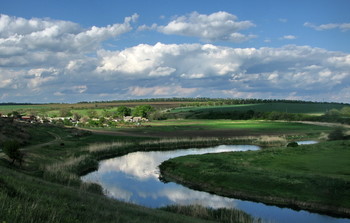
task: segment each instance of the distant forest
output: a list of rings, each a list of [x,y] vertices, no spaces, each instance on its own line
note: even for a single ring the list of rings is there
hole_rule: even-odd
[[[222,104],[223,105],[244,104],[267,103],[307,103],[330,104],[340,104],[349,105],[348,103],[328,102],[305,101],[299,100],[276,99],[255,99],[251,98],[247,99],[239,98],[213,98],[199,97],[197,98],[161,98],[139,99],[122,100],[102,101],[90,101],[92,102],[86,101],[78,102],[78,104],[87,103],[108,103],[131,102],[193,102],[214,103],[214,101],[216,105]]]
[[[52,104],[86,104],[95,103],[93,104],[102,103],[110,103],[133,102],[188,102],[183,106],[192,106],[215,105],[223,105],[246,104],[270,103],[304,103],[327,104],[337,104],[350,105],[349,103],[329,102],[306,101],[298,100],[276,99],[257,99],[251,98],[247,99],[239,98],[213,98],[200,97],[196,98],[159,98],[139,99],[119,100],[97,101],[83,101],[75,103],[20,103],[12,102],[0,103],[0,105],[29,105]],[[187,103],[189,102],[193,102],[195,104]]]

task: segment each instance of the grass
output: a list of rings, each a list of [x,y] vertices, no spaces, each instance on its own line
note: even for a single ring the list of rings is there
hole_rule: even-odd
[[[265,149],[260,151],[227,153],[180,157],[162,163],[161,169],[164,176],[183,183],[195,188],[224,195],[256,200],[278,205],[290,206],[315,211],[341,215],[350,216],[350,163],[350,141],[334,141],[313,145],[301,146],[294,148],[281,148]]]
[[[96,168],[100,159],[127,154],[132,151],[145,150],[168,150],[170,145],[175,145],[173,140],[151,141],[147,138],[88,134],[84,131],[75,129],[41,125],[30,126],[26,124],[27,131],[34,135],[29,142],[29,146],[21,148],[25,154],[25,161],[23,166],[16,165],[12,166],[3,154],[0,154],[0,222],[112,222],[205,222],[212,220],[202,216],[186,216],[178,213],[174,214],[167,211],[150,209],[109,199],[102,195],[102,188],[96,184],[84,183],[80,180],[79,175]],[[189,146],[195,144],[205,146],[214,143],[221,143],[216,139],[210,140],[206,138],[196,140],[178,139],[178,146]],[[48,138],[39,140],[41,134]],[[252,222],[248,216],[244,222]]]
[[[159,132],[157,133],[167,132],[172,133],[176,136],[176,132],[187,131],[196,131],[198,134],[201,131],[232,130],[241,131],[244,135],[269,134],[277,133],[280,134],[286,134],[299,133],[304,134],[308,132],[318,133],[323,132],[327,132],[331,129],[325,126],[321,126],[298,123],[282,122],[270,121],[248,120],[237,121],[223,120],[174,120],[154,121],[146,124],[148,127],[141,127],[129,129],[126,131],[133,132]]]
[[[168,206],[160,209],[183,215],[189,216],[198,217],[203,219],[217,221],[223,223],[230,223],[237,222],[235,223],[244,222],[252,222],[257,223],[264,222],[260,219],[256,219],[249,215],[243,212],[238,210],[228,209],[223,208],[217,209],[206,208],[199,205],[189,205],[183,206],[171,205],[173,206]],[[235,221],[232,219],[236,219]]]
[[[69,110],[80,113],[84,115],[86,114],[86,110],[96,110],[101,112],[103,109],[110,110],[115,110],[116,107],[120,106],[135,107],[135,106],[148,104],[156,108],[161,109],[166,109],[179,107],[181,104],[192,103],[184,101],[183,102],[169,101],[159,101],[149,102],[143,101],[137,102],[124,102],[119,102],[90,103],[60,104],[39,104],[17,105],[0,105],[0,113],[5,114],[15,111],[19,111],[25,113],[35,112],[40,114],[41,113],[45,113],[50,115],[50,116],[54,114],[58,115],[60,110],[64,109]]]
[[[263,136],[267,133],[276,134],[291,134],[301,136],[313,133],[312,137],[323,131],[328,132],[329,128],[294,123],[259,121],[242,121],[238,122],[225,120],[168,120],[148,123],[149,127],[115,129],[111,132],[137,133],[137,136],[125,134],[92,134],[83,130],[41,125],[19,125],[14,128],[4,128],[2,132],[8,129],[23,132],[29,135],[26,146],[20,149],[25,153],[25,161],[23,167],[9,165],[4,155],[0,153],[0,222],[146,222],[202,222],[204,221],[190,216],[175,215],[164,211],[149,209],[108,199],[102,195],[102,188],[95,184],[87,184],[80,181],[79,175],[97,168],[98,160],[122,155],[135,151],[164,150],[195,147],[204,147],[213,145],[242,143],[266,145],[279,144],[285,144],[287,137]],[[239,137],[224,137],[224,131],[234,135],[240,132],[245,132]],[[218,219],[196,216],[204,219],[217,221]],[[221,215],[230,214],[230,211],[221,211]],[[200,135],[207,131],[202,137],[197,137],[196,132]],[[208,137],[215,133],[219,137]],[[15,123],[4,123],[8,125],[18,125]],[[249,137],[257,133],[259,137]],[[163,138],[169,135],[173,138]],[[214,212],[207,210],[208,214]]]
[[[17,171],[0,166],[0,221],[8,223],[13,222],[19,223],[36,222],[54,223],[63,222],[206,222],[198,219],[181,215],[173,214],[163,211],[150,209],[109,199],[101,195],[87,192],[78,188],[64,186],[24,174]]]

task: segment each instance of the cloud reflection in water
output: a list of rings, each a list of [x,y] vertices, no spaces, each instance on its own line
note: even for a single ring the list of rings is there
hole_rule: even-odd
[[[98,170],[83,177],[83,181],[95,182],[101,184],[103,188],[107,191],[106,195],[117,199],[150,207],[157,207],[174,204],[198,204],[215,208],[224,207],[235,207],[234,199],[226,198],[204,192],[195,191],[174,183],[169,183],[165,184],[158,179],[159,175],[159,171],[158,166],[163,162],[171,158],[192,154],[196,154],[213,153],[235,151],[258,150],[258,146],[242,145],[227,146],[224,145],[212,148],[198,149],[193,149],[159,152],[137,152],[128,154],[124,156],[106,160],[101,162]]]

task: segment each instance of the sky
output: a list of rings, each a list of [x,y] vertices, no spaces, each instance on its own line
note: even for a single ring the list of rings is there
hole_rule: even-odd
[[[346,0],[205,0],[194,0],[61,0],[0,0],[0,102],[61,103],[73,103],[83,101],[97,101],[183,97],[283,99],[350,103],[350,1]]]

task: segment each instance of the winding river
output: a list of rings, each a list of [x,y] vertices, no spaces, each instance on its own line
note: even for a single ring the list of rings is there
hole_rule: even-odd
[[[309,222],[326,223],[350,223],[350,219],[338,218],[312,213],[305,211],[297,211],[287,208],[281,208],[260,203],[229,198],[190,189],[181,185],[174,183],[164,183],[159,180],[159,171],[158,167],[162,162],[171,158],[193,154],[217,153],[222,152],[259,150],[259,146],[245,145],[223,145],[215,147],[202,149],[190,149],[170,151],[150,152],[135,152],[119,157],[106,160],[100,162],[98,170],[90,173],[82,177],[82,181],[99,183],[102,186],[107,196],[120,200],[145,206],[147,207],[156,208],[168,205],[177,204],[185,205],[192,204],[198,204],[209,207],[216,208],[235,208],[243,211],[255,217],[264,219],[270,222],[311,223]],[[303,142],[298,144],[309,144],[314,142]]]

